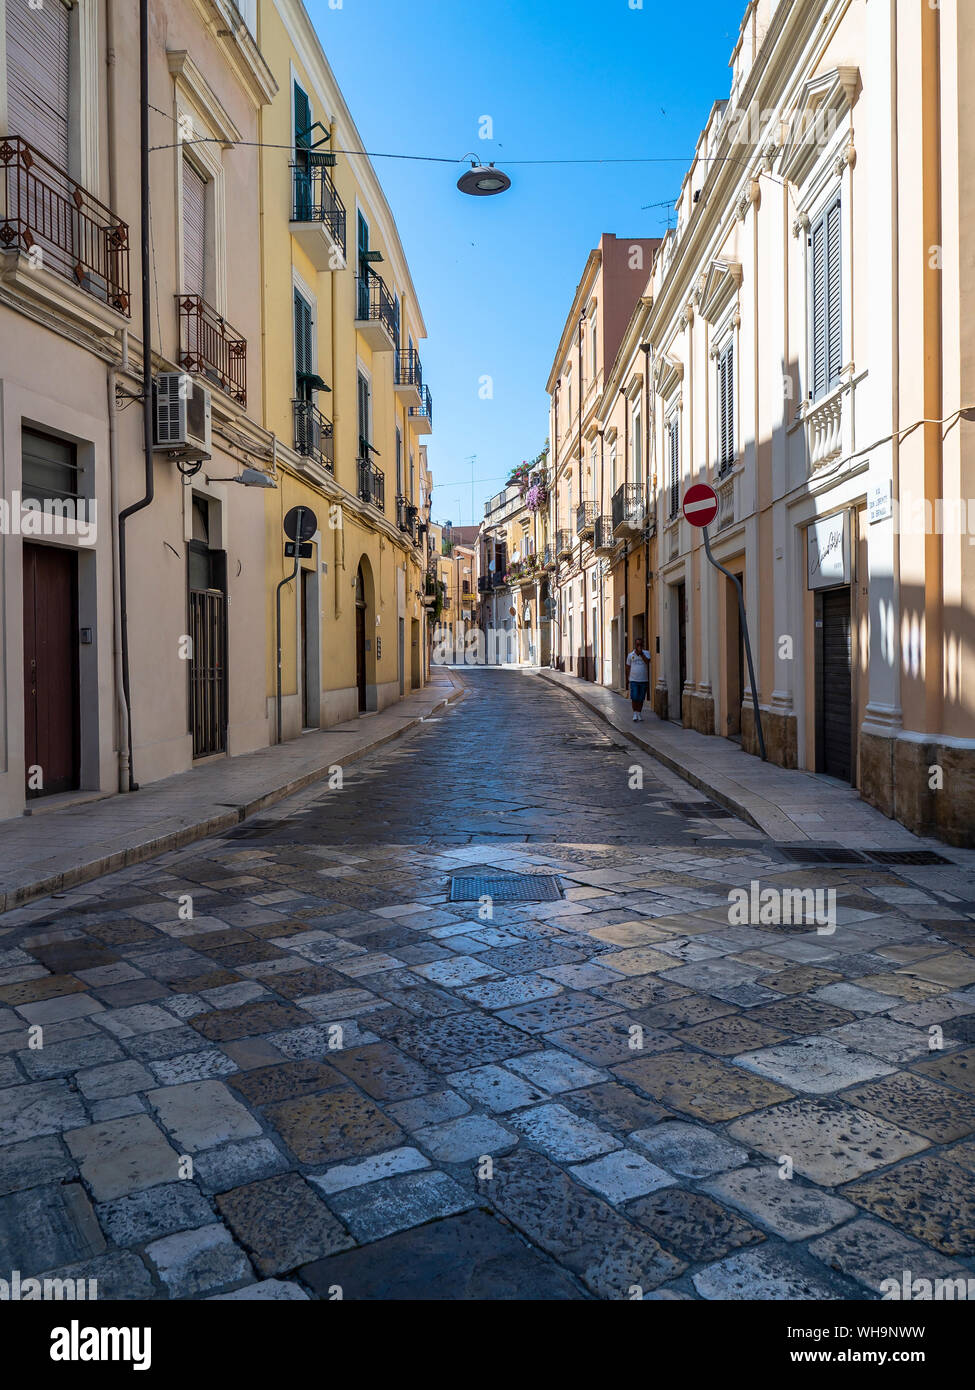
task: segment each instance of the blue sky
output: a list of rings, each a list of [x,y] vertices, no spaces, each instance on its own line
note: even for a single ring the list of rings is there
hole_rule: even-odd
[[[466,198],[455,187],[464,166],[379,158],[374,162],[400,230],[429,335],[422,348],[424,378],[433,395],[434,431],[428,442],[435,483],[434,518],[465,524],[476,518],[513,466],[541,449],[549,426],[545,385],[566,313],[589,251],[604,231],[623,236],[662,236],[670,208],[650,205],[675,198],[712,102],[729,94],[729,60],[744,8],[743,0],[685,0],[684,5],[645,0],[641,11],[625,0],[345,0],[337,10],[326,0],[305,0],[368,151],[462,158],[468,151],[504,166],[514,182],[510,191],[495,198]],[[562,166],[517,164],[517,160],[670,158],[674,162]],[[479,139],[480,117],[492,118],[494,140]],[[478,398],[483,376],[493,378],[493,400]]]

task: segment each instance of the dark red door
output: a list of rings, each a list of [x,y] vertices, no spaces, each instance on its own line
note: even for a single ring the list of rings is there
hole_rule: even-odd
[[[366,668],[366,611],[364,606],[356,605],[356,675],[358,695],[358,707],[360,711],[365,711],[367,707]]]
[[[24,543],[25,756],[28,798],[78,789],[79,774],[78,626],[77,621],[77,556],[69,550]]]

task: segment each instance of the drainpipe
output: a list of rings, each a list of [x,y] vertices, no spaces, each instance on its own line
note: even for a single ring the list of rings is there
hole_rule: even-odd
[[[623,565],[624,573],[624,590],[623,627],[624,646],[629,645],[629,601],[628,574],[629,540],[625,538],[624,543]],[[627,501],[629,453],[629,417],[628,400],[624,389],[620,388],[620,395],[624,397],[624,460],[624,509]],[[621,666],[625,683],[625,658]],[[622,653],[624,658],[627,653]]]
[[[149,155],[148,0],[140,0],[140,160],[142,339],[143,373],[142,402],[143,406],[145,489],[143,497],[120,512],[118,519],[118,549],[121,679],[126,708],[131,713],[131,701],[127,606],[126,557],[126,525],[128,518],[151,504],[154,494],[153,457],[151,309],[149,206]],[[133,777],[132,756],[132,725],[129,717],[127,731],[128,791],[139,790]]]
[[[119,488],[116,407],[117,371],[110,366],[107,376],[107,395],[112,533],[113,645],[113,668],[116,704],[116,742],[118,791],[127,791],[130,775],[129,746],[129,712],[122,679],[120,573],[118,549],[118,518]],[[115,126],[116,91],[115,0],[106,0],[106,107],[110,146],[109,169],[109,205],[114,209],[117,205],[118,174],[117,167],[117,142]],[[128,367],[128,329],[122,329],[121,367],[124,372]]]
[[[582,329],[584,314],[580,313],[577,329],[577,352],[579,372],[579,393],[577,438],[579,463],[579,494],[580,506],[585,504],[583,483],[584,471],[582,428],[584,387],[582,337]],[[582,547],[580,542],[579,564],[581,580],[582,649],[587,679],[588,677],[588,598],[586,578],[586,571],[582,562]]]
[[[560,379],[555,384],[553,399],[554,423],[552,439],[553,474],[553,492],[552,513],[555,527],[550,529],[555,569],[551,572],[555,578],[554,587],[558,596],[555,601],[557,608],[561,608],[561,590],[558,582],[559,562],[557,552],[559,512],[558,508],[559,446],[559,409]],[[562,637],[561,620],[555,622],[558,635],[557,643],[553,641],[551,645],[551,657],[553,669],[558,669],[558,663],[562,655]]]
[[[644,454],[646,481],[646,491],[647,512],[645,524],[645,642],[649,651],[650,635],[650,552],[649,503],[651,488],[651,435],[650,404],[650,356],[653,346],[649,343],[642,343],[641,348],[644,355]]]
[[[596,526],[600,526],[604,494],[605,471],[604,462],[604,430],[600,426],[598,430],[600,455],[599,466],[599,504],[597,510]],[[599,618],[601,631],[605,634],[605,590],[604,567],[603,562],[599,561]],[[596,683],[602,685],[601,674],[597,669],[596,674]],[[604,653],[605,642],[604,637],[600,644]]]

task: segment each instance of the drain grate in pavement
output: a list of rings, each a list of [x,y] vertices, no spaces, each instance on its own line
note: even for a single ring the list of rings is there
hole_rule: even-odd
[[[734,819],[734,813],[723,807],[712,802],[688,802],[672,801],[671,805],[675,811],[688,818]]]
[[[950,865],[954,862],[934,852],[928,850],[916,851],[881,850],[865,852],[868,858],[878,863],[888,865]]]
[[[786,858],[797,863],[852,864],[867,862],[864,855],[858,851],[848,849],[810,846],[798,848],[779,846],[779,852]]]
[[[554,875],[458,875],[451,876],[449,901],[468,901],[487,896],[500,901],[547,901],[561,899],[564,895],[559,878]]]
[[[227,839],[245,839],[256,838],[282,830],[282,822],[278,821],[266,822],[255,821],[253,822],[245,823],[239,828],[235,828],[225,832],[222,838]]]

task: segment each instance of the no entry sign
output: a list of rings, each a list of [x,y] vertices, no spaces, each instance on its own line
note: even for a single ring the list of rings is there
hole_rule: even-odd
[[[686,520],[695,527],[706,527],[715,519],[718,509],[718,498],[713,488],[706,484],[695,484],[688,489],[683,499],[683,513]]]

